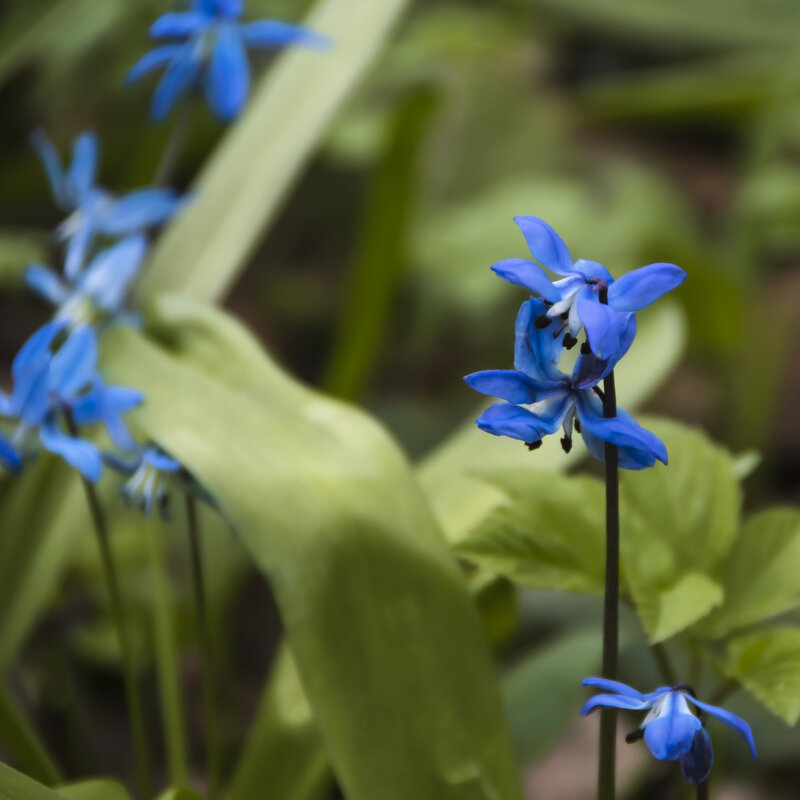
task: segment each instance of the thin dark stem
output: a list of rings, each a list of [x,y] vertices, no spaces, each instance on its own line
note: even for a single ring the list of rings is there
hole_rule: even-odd
[[[619,495],[618,450],[616,446],[606,442],[605,447],[606,517],[606,552],[602,668],[602,676],[608,679],[616,679],[618,662],[619,596]],[[601,715],[598,779],[598,800],[615,800],[616,709],[604,708]],[[605,418],[613,418],[617,416],[615,378],[613,371],[604,379],[603,400],[603,414]],[[607,290],[601,292],[600,302],[607,303]]]
[[[82,481],[100,553],[121,653],[124,681],[137,769],[137,780],[140,796],[146,800],[152,796],[152,782],[141,698],[133,656],[133,651],[129,631],[127,626],[116,567],[111,547],[107,524],[94,485],[82,476]],[[67,426],[72,436],[77,436],[77,431],[71,416],[67,414]]]
[[[702,783],[697,785],[696,790],[697,788],[696,795],[697,800],[708,800],[710,795],[709,794],[709,785],[707,780]]]
[[[200,641],[202,660],[202,683],[206,753],[208,777],[208,799],[213,800],[218,796],[220,769],[220,750],[214,686],[215,680],[213,649],[208,620],[204,580],[204,574],[199,532],[199,524],[195,498],[188,492],[185,496],[194,600],[197,614],[198,633]]]
[[[673,687],[677,682],[676,677],[665,648],[660,642],[651,646],[652,653],[663,678],[666,684]]]
[[[154,180],[154,186],[165,186],[172,182],[179,158],[190,129],[194,106],[193,102],[189,101],[184,104],[174,125],[156,170]]]

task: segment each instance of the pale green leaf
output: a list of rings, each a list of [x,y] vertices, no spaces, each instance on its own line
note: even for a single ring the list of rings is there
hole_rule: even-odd
[[[568,478],[527,469],[511,472],[494,473],[488,480],[508,497],[458,545],[456,552],[486,569],[528,587],[539,589],[602,593],[604,584],[604,488],[599,481],[589,478]]]
[[[728,561],[722,569],[720,579],[725,589],[726,603],[704,621],[701,629],[708,636],[723,636],[732,630],[752,624],[792,609],[800,603],[800,512],[787,508],[774,508],[756,515],[749,519],[743,527]]]
[[[130,800],[130,796],[126,789],[118,782],[106,779],[92,779],[59,787],[57,791],[59,796],[65,800]]]
[[[173,788],[168,790],[158,797],[158,800],[202,800],[201,796],[189,790],[182,788]]]
[[[793,628],[772,628],[734,638],[728,646],[726,668],[730,676],[738,680],[768,708],[790,725],[794,725],[800,717],[800,630]]]
[[[197,180],[193,203],[171,223],[159,240],[140,289],[146,297],[169,289],[200,300],[214,300],[224,295],[244,266],[265,228],[270,224],[334,115],[373,60],[408,0],[322,0],[306,22],[310,27],[331,37],[335,45],[326,53],[290,49],[283,53],[251,98],[245,115],[233,126]]]
[[[54,791],[47,788],[5,764],[0,761],[0,800],[60,800],[61,796]]]
[[[208,489],[271,584],[281,612],[287,638],[338,779],[352,800],[519,797],[519,788],[485,637],[464,580],[452,561],[408,464],[383,429],[361,411],[319,396],[285,375],[255,344],[229,350],[229,344],[248,337],[223,313],[187,304],[169,307],[174,327],[170,352],[128,330],[115,330],[109,341],[108,377],[111,382],[137,386],[146,393],[147,403],[134,417],[141,429],[179,459]],[[192,349],[182,332],[202,330],[203,358],[216,351],[227,375],[232,363],[244,366],[243,387],[208,373],[208,360],[195,364],[187,358]]]

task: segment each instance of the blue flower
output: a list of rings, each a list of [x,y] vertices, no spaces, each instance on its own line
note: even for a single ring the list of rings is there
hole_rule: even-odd
[[[29,447],[31,436],[36,432],[42,446],[76,468],[89,480],[97,481],[102,471],[102,460],[97,447],[88,441],[63,431],[64,416],[69,414],[76,425],[84,425],[102,422],[112,440],[120,447],[130,448],[132,441],[121,419],[121,414],[140,404],[143,398],[139,392],[121,387],[106,387],[96,373],[97,344],[94,332],[89,326],[80,326],[71,330],[57,349],[53,346],[64,334],[66,323],[62,320],[56,320],[44,326],[34,333],[19,351],[12,365],[13,390],[10,397],[0,393],[0,416],[12,419],[17,427],[10,441],[0,446],[0,455],[11,468],[18,467],[23,455]],[[15,458],[4,458],[8,449],[14,452]]]
[[[604,460],[604,441],[619,447],[619,467],[636,470],[653,466],[656,459],[667,463],[667,453],[662,441],[640,426],[622,409],[615,418],[605,418],[596,384],[614,367],[614,362],[601,360],[590,353],[580,354],[571,376],[562,373],[557,366],[563,348],[562,343],[547,330],[537,325],[537,321],[547,308],[542,300],[531,298],[523,304],[517,317],[514,370],[489,370],[473,373],[463,379],[476,391],[507,401],[490,406],[476,421],[479,427],[488,433],[522,440],[532,449],[539,446],[543,437],[563,428],[562,445],[567,452],[571,449],[573,426],[582,435],[589,451],[596,458]],[[631,317],[620,338],[625,345],[635,334],[635,319]]]
[[[119,198],[96,185],[98,154],[98,141],[93,133],[83,133],[74,140],[72,162],[68,170],[64,170],[55,147],[42,131],[38,130],[31,135],[31,142],[43,162],[56,203],[68,216],[57,230],[57,237],[66,243],[65,275],[71,280],[75,279],[82,268],[96,236],[103,235],[115,237],[141,233],[151,227],[163,224],[179,210],[182,201],[173,190],[158,188],[142,188]]]
[[[151,115],[154,120],[163,120],[182,95],[202,83],[209,105],[216,116],[223,121],[229,121],[239,114],[247,99],[250,83],[250,70],[245,47],[272,48],[288,45],[299,45],[321,50],[329,46],[329,39],[305,27],[272,20],[264,20],[243,24],[238,21],[243,12],[242,0],[194,0],[191,11],[164,14],[156,20],[150,31],[151,38],[173,40],[150,51],[137,62],[126,77],[126,83],[132,84],[153,70],[165,68],[152,100]]]
[[[672,263],[654,263],[627,273],[616,281],[602,264],[582,259],[574,262],[565,243],[547,223],[536,217],[516,217],[515,221],[522,231],[533,257],[553,273],[565,277],[553,283],[538,265],[521,258],[502,260],[491,268],[506,281],[526,288],[542,297],[548,306],[538,323],[544,327],[554,323],[562,329],[566,326],[573,338],[583,326],[592,352],[602,359],[619,360],[625,353],[631,342],[624,337],[630,314],[642,309],[681,284],[687,273]]]
[[[72,326],[96,321],[97,317],[114,318],[125,317],[124,304],[131,285],[139,270],[147,250],[147,240],[142,234],[135,234],[98,253],[86,268],[72,281],[65,280],[49,267],[36,263],[29,265],[25,273],[25,281],[31,289],[56,307],[55,319],[67,321]]]
[[[705,713],[715,717],[742,736],[749,745],[753,757],[757,758],[754,740],[749,724],[736,715],[719,707],[699,701],[688,686],[661,687],[649,694],[642,694],[623,683],[601,678],[586,678],[581,685],[599,688],[611,693],[593,696],[580,712],[584,717],[598,707],[607,707],[631,710],[650,710],[637,731],[627,737],[630,742],[643,737],[652,754],[659,760],[679,760],[685,780],[691,784],[703,783],[708,776],[713,764],[713,752],[710,739],[705,729]],[[697,709],[697,714],[693,713],[690,704]]]
[[[108,463],[117,470],[131,476],[129,480],[121,487],[120,491],[125,502],[143,511],[147,517],[156,506],[164,518],[167,514],[168,488],[164,479],[166,475],[179,473],[182,469],[181,464],[170,457],[155,445],[150,444],[142,448],[135,459],[128,461],[113,456],[106,459]]]

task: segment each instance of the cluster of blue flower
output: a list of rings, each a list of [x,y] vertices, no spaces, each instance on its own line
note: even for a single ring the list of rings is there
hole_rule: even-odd
[[[154,507],[162,507],[166,496],[162,475],[180,471],[180,464],[153,444],[141,445],[132,437],[121,417],[145,400],[136,389],[107,386],[98,373],[98,339],[110,323],[137,326],[140,318],[127,307],[131,287],[145,260],[151,232],[177,214],[186,201],[171,189],[148,187],[118,197],[97,184],[99,145],[94,133],[83,133],[74,140],[71,164],[64,169],[54,144],[39,130],[30,139],[44,165],[55,202],[66,216],[55,232],[65,251],[62,272],[38,263],[30,264],[25,275],[28,286],[54,307],[53,319],[33,334],[16,355],[12,368],[13,387],[9,396],[0,392],[0,413],[7,435],[0,435],[0,462],[16,473],[40,445],[76,468],[87,481],[96,482],[101,476],[104,463],[131,477],[122,488],[123,497],[149,514]],[[241,25],[242,0],[193,0],[190,11],[163,14],[151,27],[151,36],[171,42],[148,53],[129,71],[128,84],[159,67],[166,69],[152,100],[152,118],[162,120],[180,98],[203,87],[212,112],[223,121],[231,120],[243,110],[249,90],[250,76],[245,47],[267,48],[295,44],[319,49],[328,45],[328,39],[304,27],[266,19]],[[84,427],[101,423],[118,453],[103,452],[81,432]]]

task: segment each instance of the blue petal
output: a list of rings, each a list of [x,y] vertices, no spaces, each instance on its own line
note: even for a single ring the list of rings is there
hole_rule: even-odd
[[[530,379],[521,372],[514,370],[486,370],[467,375],[463,379],[470,387],[483,394],[505,400],[510,403],[521,404],[536,402],[536,393]]]
[[[181,468],[181,464],[167,455],[161,450],[154,446],[148,446],[145,450],[142,456],[142,460],[161,472],[178,472]]]
[[[100,390],[102,394],[103,422],[110,439],[119,449],[130,452],[136,451],[139,446],[131,435],[122,419],[123,414],[142,404],[145,396],[139,391],[125,387],[111,386],[102,386]]]
[[[599,302],[598,296],[591,286],[587,286],[579,292],[576,300],[578,314],[586,332],[589,345],[592,351],[598,358],[606,360],[619,360],[623,334],[628,318],[606,305]]]
[[[50,348],[54,338],[66,323],[59,321],[53,321],[46,324],[33,333],[20,349],[12,363],[12,376],[16,383],[23,379],[25,375],[33,371],[38,371],[42,363],[47,363],[50,358]]]
[[[644,730],[645,742],[656,759],[661,760],[675,760],[690,751],[696,732],[702,728],[700,720],[690,712],[682,712],[678,703],[668,697],[669,706],[662,715],[657,717],[645,725]]]
[[[653,466],[657,459],[667,464],[667,452],[663,442],[650,432],[638,425],[628,413],[618,408],[616,418],[603,418],[602,401],[590,390],[586,389],[576,392],[578,415],[582,428],[583,438],[591,454],[599,460],[604,460],[604,452],[603,441],[618,446],[619,467],[636,470]]]
[[[42,264],[34,263],[26,267],[24,275],[25,282],[30,289],[53,305],[59,305],[65,301],[69,294],[69,290],[58,275],[50,268]]]
[[[77,277],[84,265],[87,253],[93,241],[94,237],[93,221],[88,218],[86,218],[76,232],[69,240],[65,259],[64,272],[68,279],[73,280]]]
[[[96,179],[98,156],[98,144],[96,136],[91,132],[87,132],[80,135],[73,144],[72,162],[67,177],[75,197],[79,199],[91,189]]]
[[[209,6],[214,7],[214,11],[217,15],[227,19],[234,19],[239,17],[243,13],[244,7],[242,0],[210,0]]]
[[[582,686],[588,686],[619,694],[631,698],[642,700],[646,698],[644,694],[621,682],[600,677],[590,677],[585,679],[581,683]]]
[[[556,302],[561,299],[561,293],[544,272],[541,268],[529,261],[518,258],[502,260],[490,268],[500,277],[510,283],[524,287],[551,302]]]
[[[735,731],[746,740],[750,748],[753,757],[757,758],[756,749],[754,739],[750,725],[746,721],[734,714],[722,708],[705,703],[698,700],[685,692],[684,697],[690,702],[707,713],[719,720]]]
[[[175,44],[170,44],[153,49],[140,58],[127,74],[124,80],[124,85],[132,85],[138,81],[147,74],[165,65],[181,52],[183,46]]]
[[[572,373],[571,382],[573,389],[580,389],[591,388],[601,382],[615,367],[619,360],[627,351],[635,338],[637,326],[635,313],[621,314],[628,319],[621,320],[622,325],[621,336],[616,358],[600,359],[593,353],[581,354],[578,358]]]
[[[140,231],[146,228],[166,222],[180,208],[181,200],[173,190],[153,188],[148,188],[132,192],[117,200],[103,212],[97,221],[97,230],[112,236],[119,236]]]
[[[590,698],[583,707],[580,712],[581,716],[587,715],[599,707],[606,707],[630,710],[644,710],[651,707],[652,703],[644,699],[638,699],[615,694],[601,694]]]
[[[514,367],[534,379],[542,388],[548,384],[555,385],[563,383],[564,377],[558,368],[559,360],[563,352],[562,338],[553,338],[551,326],[539,330],[535,325],[535,320],[547,310],[544,303],[538,299],[532,298],[521,305],[515,324],[515,348]]]
[[[150,36],[154,38],[182,38],[188,36],[209,25],[209,19],[206,14],[199,12],[173,12],[164,14],[153,23],[150,29]]]
[[[674,264],[666,263],[656,263],[632,271],[625,274],[610,286],[608,292],[608,302],[611,307],[619,311],[637,311],[649,305],[668,292],[680,285],[687,277],[685,272]]]
[[[72,194],[57,151],[51,141],[39,128],[31,133],[29,141],[36,151],[45,169],[55,202],[62,210],[67,211],[74,209],[77,201]]]
[[[180,52],[176,53],[170,61],[154,93],[151,108],[151,116],[153,120],[158,121],[164,119],[180,96],[186,92],[197,79],[202,61],[202,42],[190,40],[180,47]]]
[[[18,472],[21,465],[21,457],[9,442],[0,435],[0,462],[8,469],[14,472]]]
[[[80,278],[79,285],[80,291],[92,299],[99,308],[112,313],[119,309],[140,266],[147,249],[147,239],[141,235],[133,235],[98,254]]]
[[[97,344],[94,332],[91,327],[85,325],[74,329],[53,358],[50,367],[50,389],[65,401],[72,400],[93,378],[97,357]]]
[[[714,761],[711,740],[705,729],[701,728],[695,734],[691,750],[680,757],[680,764],[682,773],[686,782],[692,785],[700,784],[708,778]]]
[[[575,273],[572,259],[566,245],[550,225],[539,218],[530,216],[531,217],[515,217],[514,221],[521,229],[531,253],[535,259],[556,274],[565,275],[570,275]]]
[[[510,403],[499,403],[491,406],[475,421],[480,429],[497,436],[507,436],[527,443],[539,441],[546,432],[541,430],[540,422],[532,413],[521,407]]]
[[[604,281],[610,285],[614,282],[613,277],[606,267],[598,262],[584,259],[578,259],[573,266],[574,271],[582,275],[587,279],[591,279],[596,278]]]
[[[250,77],[249,66],[243,40],[236,26],[229,23],[220,27],[206,80],[206,95],[213,112],[223,121],[228,121],[236,117],[244,105],[249,91]]]
[[[321,50],[327,49],[331,44],[330,38],[303,26],[272,20],[261,20],[240,26],[242,36],[247,45],[258,48],[278,47],[288,45],[298,45]]]
[[[93,482],[98,481],[102,473],[102,460],[97,448],[88,441],[68,436],[61,431],[54,417],[50,417],[39,429],[42,445],[49,451],[59,456],[72,466],[79,470],[84,477]]]

